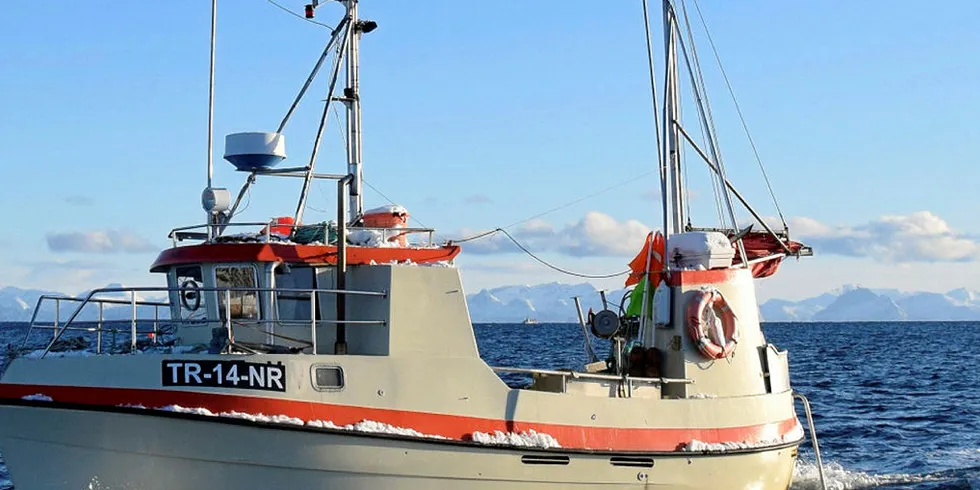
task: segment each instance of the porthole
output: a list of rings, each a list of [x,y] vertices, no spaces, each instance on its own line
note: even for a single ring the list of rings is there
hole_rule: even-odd
[[[311,379],[313,383],[313,387],[318,391],[333,391],[342,390],[345,385],[344,371],[340,366],[330,365],[315,365],[311,368],[312,372]]]

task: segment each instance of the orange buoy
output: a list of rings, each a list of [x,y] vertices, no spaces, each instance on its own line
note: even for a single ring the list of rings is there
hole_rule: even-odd
[[[272,234],[276,234],[285,237],[289,237],[291,234],[295,224],[296,224],[294,218],[290,216],[285,216],[271,219],[271,229],[267,226],[262,229],[260,233],[265,234],[267,231]]]
[[[734,351],[738,341],[738,335],[735,316],[724,297],[715,289],[698,291],[688,304],[687,312],[688,332],[702,354],[711,359],[721,359],[729,357]]]

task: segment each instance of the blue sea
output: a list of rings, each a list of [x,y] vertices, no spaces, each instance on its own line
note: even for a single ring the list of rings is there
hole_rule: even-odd
[[[810,398],[829,488],[945,489],[980,489],[980,327],[980,323],[929,323],[767,324],[763,327],[768,340],[789,352],[793,387]],[[481,354],[493,366],[553,368],[579,367],[586,359],[582,330],[576,325],[558,324],[512,325],[478,325],[474,326]],[[808,442],[802,449],[793,489],[817,489],[820,485]],[[0,357],[5,344],[21,340],[24,325],[0,324]],[[13,489],[0,458],[0,490]],[[604,357],[609,347],[597,341],[594,345]],[[519,377],[510,377],[507,381],[520,382]]]

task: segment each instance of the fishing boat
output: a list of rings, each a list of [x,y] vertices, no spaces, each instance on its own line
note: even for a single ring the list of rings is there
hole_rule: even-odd
[[[538,324],[539,322],[535,319],[530,317],[526,317],[522,322],[522,324],[529,325],[534,324]]]
[[[208,181],[202,197],[206,222],[171,230],[172,246],[161,252],[149,269],[166,279],[166,287],[103,287],[78,298],[42,297],[23,348],[0,376],[0,448],[17,490],[85,488],[210,489],[326,488],[349,489],[507,489],[588,488],[785,489],[791,484],[794,463],[805,434],[797,414],[786,352],[767,342],[760,328],[754,280],[774,273],[785,257],[809,255],[809,248],[789,239],[788,229],[774,230],[743,201],[763,229],[739,228],[732,200],[741,198],[728,179],[713,136],[704,151],[690,138],[680,119],[680,60],[693,71],[694,92],[703,91],[676,0],[663,0],[666,63],[662,104],[656,106],[664,229],[650,234],[632,264],[627,284],[634,287],[625,307],[580,315],[584,333],[608,340],[612,348],[605,360],[590,350],[588,363],[565,371],[488,365],[478,351],[455,258],[463,248],[458,242],[435,243],[431,229],[408,227],[408,210],[394,205],[363,209],[358,42],[378,25],[358,16],[358,0],[341,0],[345,14],[277,131],[228,134],[223,155],[246,179],[237,196],[213,183],[209,132]],[[680,148],[686,144],[712,171],[730,218],[730,227],[693,229],[685,212]],[[278,167],[286,157],[284,127],[327,58],[330,86],[310,162],[302,166]],[[259,178],[293,178],[302,183],[296,212],[264,223],[234,220],[243,196]],[[338,103],[346,109],[347,169],[338,175],[316,172],[316,154],[330,108]],[[337,221],[303,223],[311,181],[337,182]],[[123,325],[105,320],[103,311],[112,308],[133,312]],[[696,98],[700,122],[710,120],[702,97]],[[515,373],[530,381],[514,386],[503,379]],[[334,91],[341,72],[346,76],[344,89]],[[214,12],[212,3],[212,95]],[[53,320],[42,319],[54,304]],[[319,4],[306,5],[308,18]]]

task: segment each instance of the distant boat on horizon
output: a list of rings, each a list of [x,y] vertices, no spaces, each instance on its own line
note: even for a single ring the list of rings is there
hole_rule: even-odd
[[[539,322],[535,319],[528,317],[526,317],[522,322],[522,324],[538,324]]]

